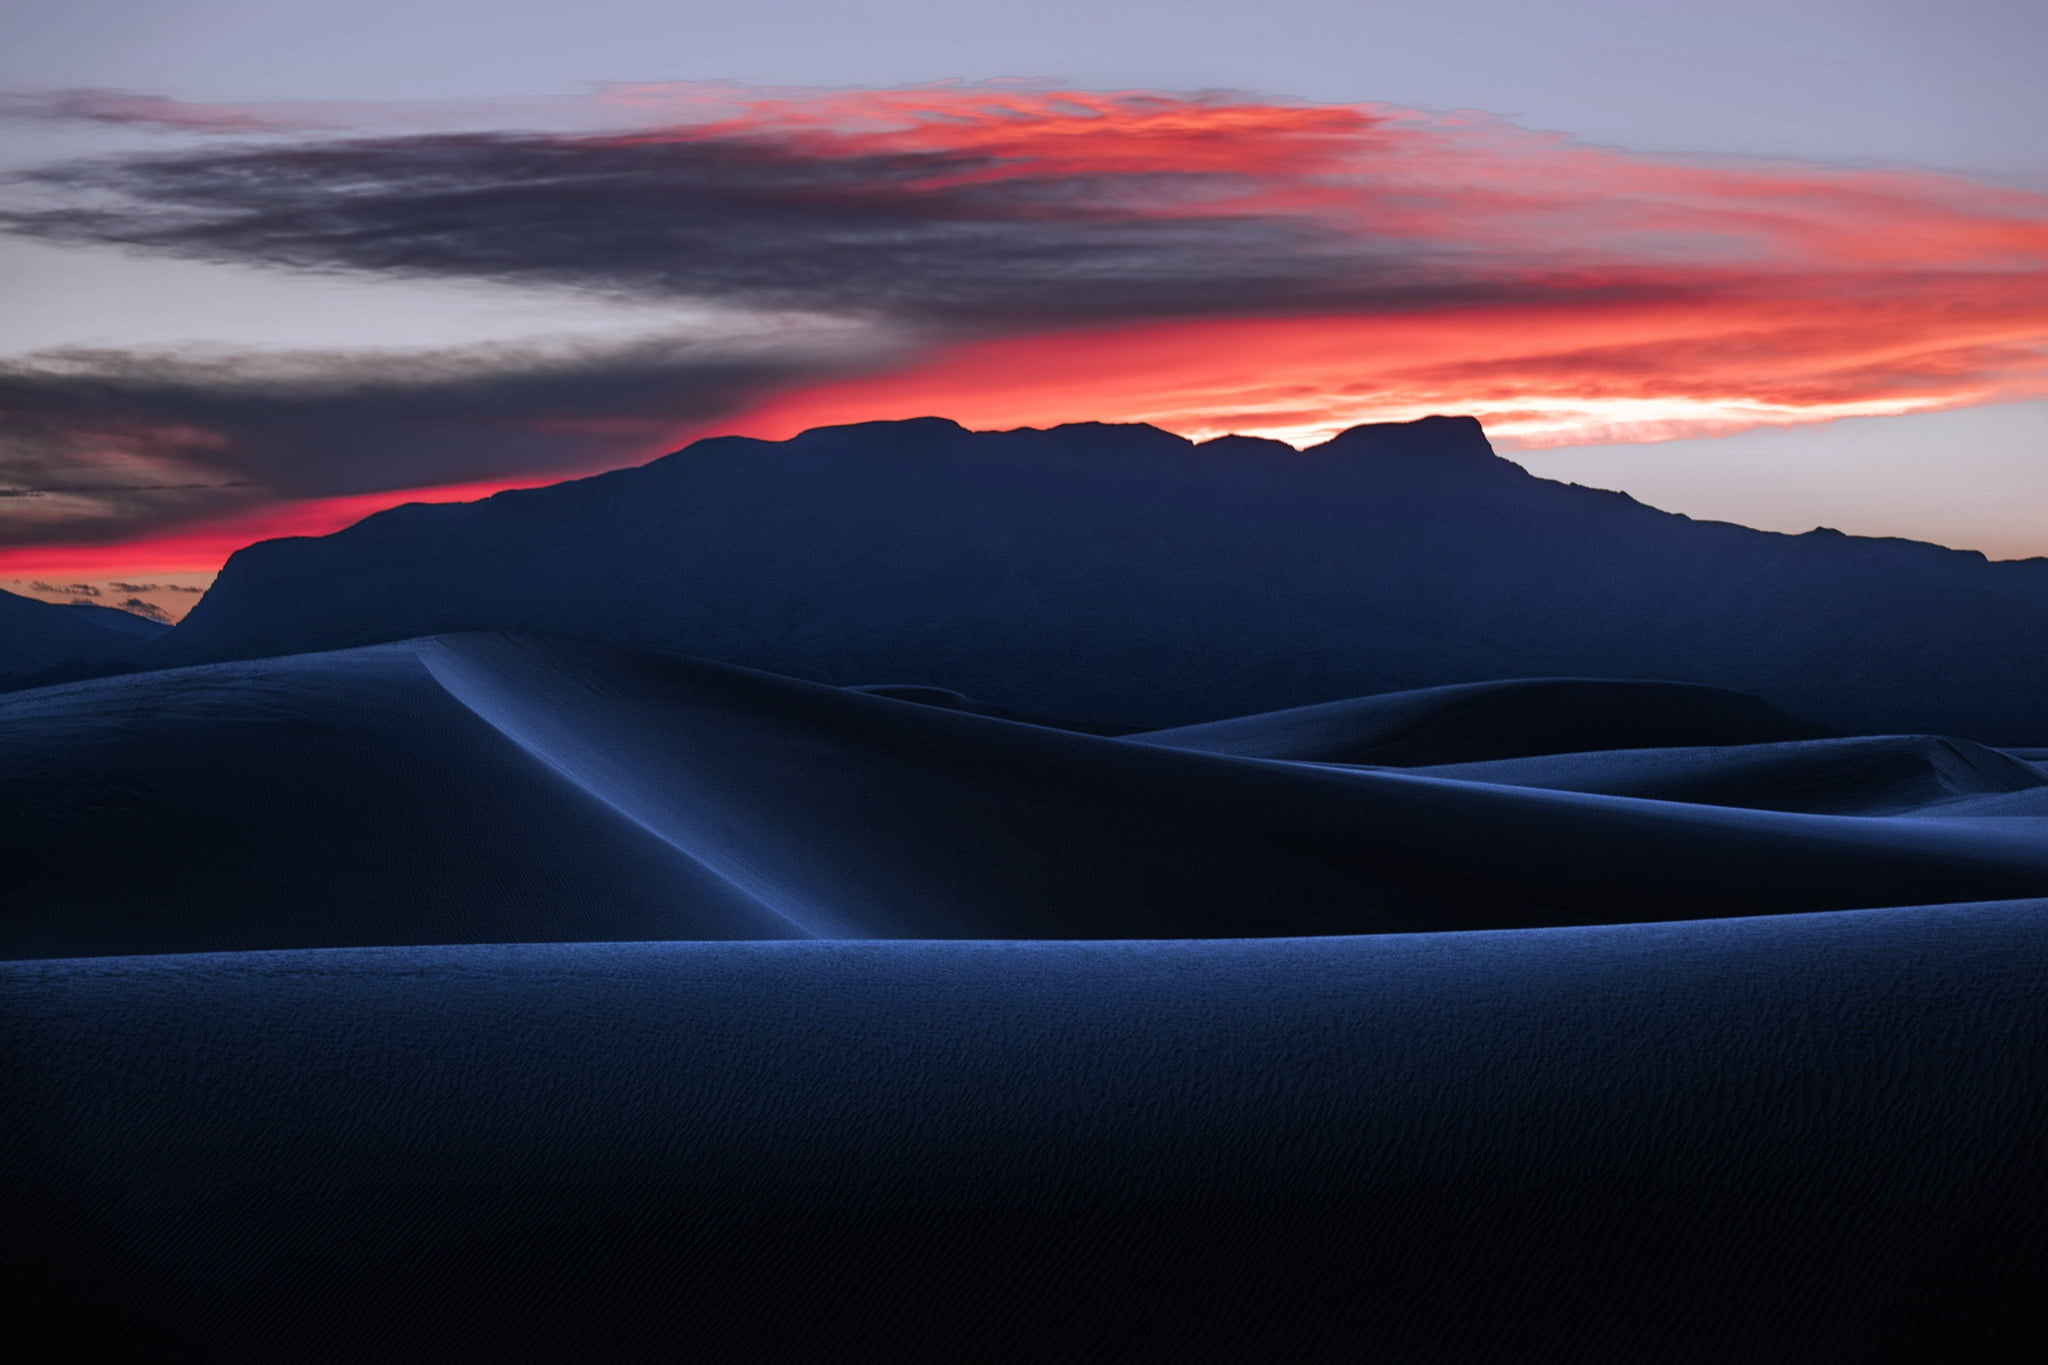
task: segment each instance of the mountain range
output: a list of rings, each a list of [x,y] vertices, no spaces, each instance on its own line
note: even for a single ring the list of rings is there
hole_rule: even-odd
[[[1435,418],[1354,428],[1311,450],[1237,436],[1196,444],[1148,426],[1084,425],[974,433],[937,418],[817,429],[785,442],[713,438],[641,467],[465,504],[397,507],[332,536],[264,541],[233,556],[210,593],[152,652],[160,665],[250,659],[477,630],[561,634],[710,659],[826,683],[937,688],[1010,714],[1092,729],[1155,729],[1377,693],[1515,677],[1651,679],[1734,688],[1843,733],[1947,733],[1995,744],[2048,744],[2048,677],[2035,652],[2048,627],[2048,560],[1989,562],[1974,552],[1821,531],[1789,536],[1667,514],[1613,493],[1540,479],[1493,453],[1476,421]]]

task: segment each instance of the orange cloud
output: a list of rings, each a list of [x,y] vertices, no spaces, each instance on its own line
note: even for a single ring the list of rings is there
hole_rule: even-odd
[[[1347,308],[1342,297],[1372,256],[1332,263],[1332,308],[1216,318],[1089,328],[970,343],[888,377],[854,379],[783,395],[716,429],[778,435],[825,422],[934,411],[976,426],[1045,425],[1078,418],[1149,421],[1198,438],[1233,430],[1306,442],[1356,423],[1451,410],[1476,414],[1508,447],[1670,439],[1773,425],[1932,410],[2048,394],[2048,197],[1918,170],[1655,158],[1522,129],[1482,116],[1434,116],[1383,106],[1295,106],[1126,94],[942,91],[848,93],[794,106],[761,100],[737,114],[644,137],[791,136],[816,153],[843,157],[918,150],[985,155],[988,164],[933,184],[1082,181],[1099,191],[1089,208],[1131,214],[1294,214],[1372,248],[1415,244],[1414,279],[1462,282],[1471,293]],[[1208,176],[1202,194],[1146,176]]]
[[[1825,292],[1803,298],[1689,297],[1451,309],[1392,316],[1233,319],[1009,338],[963,346],[895,374],[822,385],[777,396],[714,430],[779,438],[812,425],[932,412],[978,427],[1044,426],[1075,419],[1149,422],[1198,439],[1233,431],[1311,444],[1351,425],[1453,411],[1478,416],[1507,449],[1609,441],[1651,441],[1853,416],[1899,414],[2028,397],[2048,391],[2037,330],[2048,301],[2046,282],[2023,296],[2001,281],[1963,293],[1946,284],[1935,299],[1866,299]]]
[[[89,579],[142,574],[212,573],[235,551],[260,540],[294,536],[320,536],[341,530],[374,513],[404,504],[472,501],[515,488],[539,486],[553,479],[529,478],[295,501],[262,507],[193,524],[172,532],[101,544],[0,546],[0,577],[69,577]]]
[[[1233,430],[1307,443],[1359,422],[1470,412],[1507,448],[1676,438],[1846,417],[1927,411],[2048,395],[2048,196],[1902,167],[1866,168],[1634,154],[1473,115],[1244,99],[964,86],[769,96],[720,87],[631,86],[602,92],[651,126],[596,136],[425,136],[198,155],[88,187],[130,194],[142,209],[52,221],[51,233],[281,264],[594,286],[755,308],[870,317],[891,348],[886,361],[826,378],[801,366],[740,396],[739,406],[659,427],[622,420],[608,458],[623,464],[714,432],[778,437],[825,423],[938,413],[977,428],[1141,419],[1197,438]],[[94,570],[140,571],[213,559],[235,537],[320,525],[420,495],[400,489],[263,508],[109,549]],[[22,573],[86,572],[47,547],[0,555]],[[586,405],[564,412],[586,432],[577,467],[589,468],[605,419]],[[510,471],[473,491],[540,481],[530,470]],[[557,417],[537,409],[516,419],[539,431]],[[266,431],[289,420],[273,401]],[[180,458],[205,466],[200,443]]]

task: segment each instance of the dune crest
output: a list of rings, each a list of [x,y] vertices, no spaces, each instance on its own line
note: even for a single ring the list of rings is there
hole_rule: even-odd
[[[2039,789],[2040,768],[1985,747],[1938,739],[1784,740],[1441,762],[1465,754],[1598,741],[1749,740],[1813,730],[1753,699],[1712,689],[1554,680],[1386,696],[1164,735],[1104,737],[584,640],[464,633],[319,655],[174,670],[43,689],[0,699],[0,738],[21,761],[0,785],[0,854],[10,867],[5,956],[509,941],[826,938],[1130,939],[1426,932],[1788,913],[2048,895],[2048,846],[2028,819],[1921,818]],[[110,910],[109,880],[134,890]]]

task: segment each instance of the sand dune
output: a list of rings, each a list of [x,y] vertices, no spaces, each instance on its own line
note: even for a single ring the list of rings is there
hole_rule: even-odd
[[[540,637],[473,634],[257,663],[218,665],[45,689],[0,701],[0,738],[15,761],[0,786],[8,956],[37,956],[419,943],[784,937],[1077,939],[1275,936],[1516,928],[2048,896],[2048,844],[2028,821],[1922,818],[1960,794],[2018,793],[2041,783],[2034,766],[1984,748],[1936,740],[1837,741],[1552,756],[1423,770],[1258,757],[1066,731],[615,646]],[[1389,698],[1241,722],[1235,743],[1433,758],[1510,743],[1513,718],[1548,745],[1570,740],[1783,733],[1801,727],[1754,700],[1711,690],[1553,682]]]
[[[1417,771],[1459,780],[1766,810],[1869,815],[1960,813],[1987,807],[1960,805],[1968,799],[2040,792],[2048,778],[2040,765],[1969,741],[1937,737],[1871,737],[1729,747],[1652,748],[1430,766]]]
[[[1445,1360],[2001,1359],[2043,1296],[2041,1148],[2048,1139],[2048,902],[1500,933],[1189,943],[644,944],[360,950],[28,963],[0,966],[0,1028],[10,1064],[0,1197],[24,1309],[59,1319],[77,1351],[130,1350],[129,1327],[168,1355],[213,1359],[1148,1358],[1352,1357]]]
[[[10,955],[563,939],[774,937],[788,928],[758,915],[665,844],[527,758],[445,693],[407,645],[329,655],[197,668],[44,688],[0,699],[0,934]]]
[[[1149,743],[1241,756],[1375,765],[1424,766],[1593,750],[1764,743],[1822,738],[1828,730],[1799,720],[1754,697],[1724,689],[1674,683],[1580,679],[1520,679],[1397,692],[1134,735]]]

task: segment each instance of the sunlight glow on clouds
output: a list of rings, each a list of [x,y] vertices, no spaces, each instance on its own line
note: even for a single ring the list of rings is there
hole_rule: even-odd
[[[669,341],[583,347],[570,361],[515,354],[305,358],[296,372],[223,358],[201,368],[145,353],[26,356],[0,365],[0,487],[53,492],[0,500],[0,543],[143,545],[205,525],[282,526],[301,508],[431,486],[487,487],[644,458],[711,431],[778,436],[818,423],[938,413],[980,427],[1142,419],[1198,438],[1233,430],[1307,444],[1358,422],[1471,412],[1505,448],[1665,440],[1871,415],[1930,412],[2048,395],[2048,197],[1917,170],[1637,155],[1474,115],[1200,95],[1058,91],[1017,84],[816,92],[656,84],[602,87],[591,105],[631,129],[290,135],[253,112],[100,95],[40,114],[199,130],[173,151],[60,164],[31,174],[0,228],[62,249],[111,245],[172,258],[383,281],[468,282],[628,301],[643,331],[650,309],[675,308],[679,331]],[[66,480],[115,489],[81,517],[48,500]],[[748,336],[741,360],[722,359],[705,307]],[[189,484],[237,490],[196,500]]]

